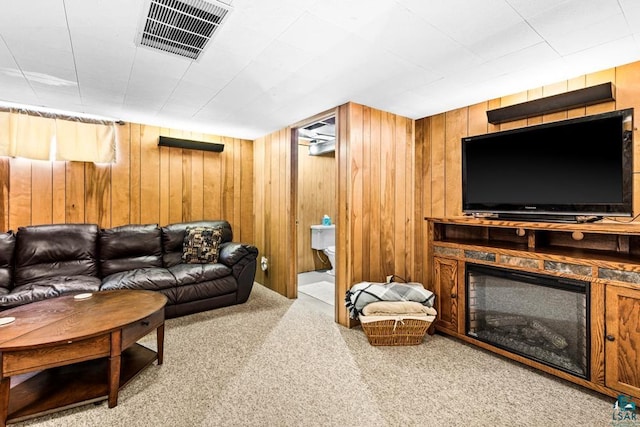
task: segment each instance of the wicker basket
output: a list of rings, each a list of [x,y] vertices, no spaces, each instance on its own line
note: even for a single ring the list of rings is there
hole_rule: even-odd
[[[421,343],[434,317],[430,316],[425,319],[406,318],[401,320],[390,319],[367,322],[361,322],[361,325],[371,345],[378,346],[396,346],[417,345]]]

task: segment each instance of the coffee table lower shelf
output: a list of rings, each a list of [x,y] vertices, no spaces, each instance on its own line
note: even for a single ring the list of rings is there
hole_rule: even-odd
[[[8,413],[7,423],[12,423],[58,411],[94,402],[99,402],[108,399],[109,366],[108,357],[49,369],[40,372],[19,383],[21,376],[13,377],[12,381],[17,380],[15,386],[11,386]],[[137,374],[157,360],[157,353],[150,349],[139,344],[135,344],[122,352],[119,390],[131,381]]]

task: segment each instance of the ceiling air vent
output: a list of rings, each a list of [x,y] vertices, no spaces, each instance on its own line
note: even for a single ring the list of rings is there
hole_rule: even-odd
[[[137,44],[192,59],[197,60],[207,44],[219,28],[230,11],[230,6],[213,0],[149,0],[148,15],[142,19],[137,38]]]

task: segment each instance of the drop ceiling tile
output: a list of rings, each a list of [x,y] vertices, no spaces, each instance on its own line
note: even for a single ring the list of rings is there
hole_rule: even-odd
[[[572,76],[576,76],[590,73],[632,62],[637,61],[640,56],[640,47],[632,35],[624,38],[616,40],[606,43],[578,52],[563,57],[567,68],[570,70]]]
[[[348,1],[340,0],[323,0],[316,2],[308,8],[308,12],[333,24],[351,33],[360,33],[363,29],[371,27],[378,18],[386,15],[398,7],[394,1],[386,0],[352,0]]]
[[[548,43],[563,56],[593,47],[631,35],[631,33],[627,25],[623,14],[619,14],[608,18],[605,20],[576,30],[558,37],[548,38]]]
[[[536,16],[558,7],[563,4],[574,0],[537,0],[533,1],[529,0],[506,0],[507,3],[521,16],[526,19]]]
[[[425,24],[431,25],[452,39],[464,45],[469,45],[480,39],[487,38],[494,34],[523,21],[510,5],[503,0],[487,0],[479,1],[457,0],[448,0],[444,2],[426,2],[422,0],[398,0],[404,5],[415,15],[420,17]]]
[[[583,29],[610,18],[622,12],[616,0],[571,0],[559,4],[554,8],[529,18],[528,21],[537,32],[544,38],[553,39],[559,36]]]
[[[183,106],[193,106],[195,109],[194,113],[203,106],[216,94],[216,91],[208,87],[188,82],[183,80],[177,86],[173,92],[172,92],[167,101],[167,105],[172,104]]]
[[[336,45],[340,43],[350,35],[347,31],[329,21],[318,17],[309,13],[305,13],[298,19],[281,34],[277,38],[288,45],[298,48],[299,51],[304,52],[311,56],[331,50]]]
[[[263,64],[268,67],[288,72],[293,72],[316,57],[318,55],[311,49],[304,49],[289,43],[280,39],[276,39],[269,44],[261,53],[257,55],[251,63],[251,67],[257,64]]]
[[[494,59],[534,45],[544,40],[524,21],[519,21],[512,25],[490,33],[484,36],[480,34],[469,44],[465,44],[468,49],[484,61]]]
[[[630,28],[637,34],[640,32],[640,3],[636,0],[620,0],[623,12],[626,19]]]
[[[398,9],[391,11],[387,16],[377,18],[369,28],[362,31],[359,35],[375,46],[379,56],[391,53],[426,69],[441,72],[449,72],[456,69],[465,68],[480,63],[480,59],[463,46],[444,33],[407,10]]]

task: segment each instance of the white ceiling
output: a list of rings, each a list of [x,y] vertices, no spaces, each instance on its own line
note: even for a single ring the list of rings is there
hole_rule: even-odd
[[[235,137],[254,139],[350,100],[415,119],[595,71],[640,60],[640,0],[228,0],[234,10],[197,62],[134,45],[139,23],[148,6],[147,0],[12,0],[0,4],[0,103],[13,103]]]

